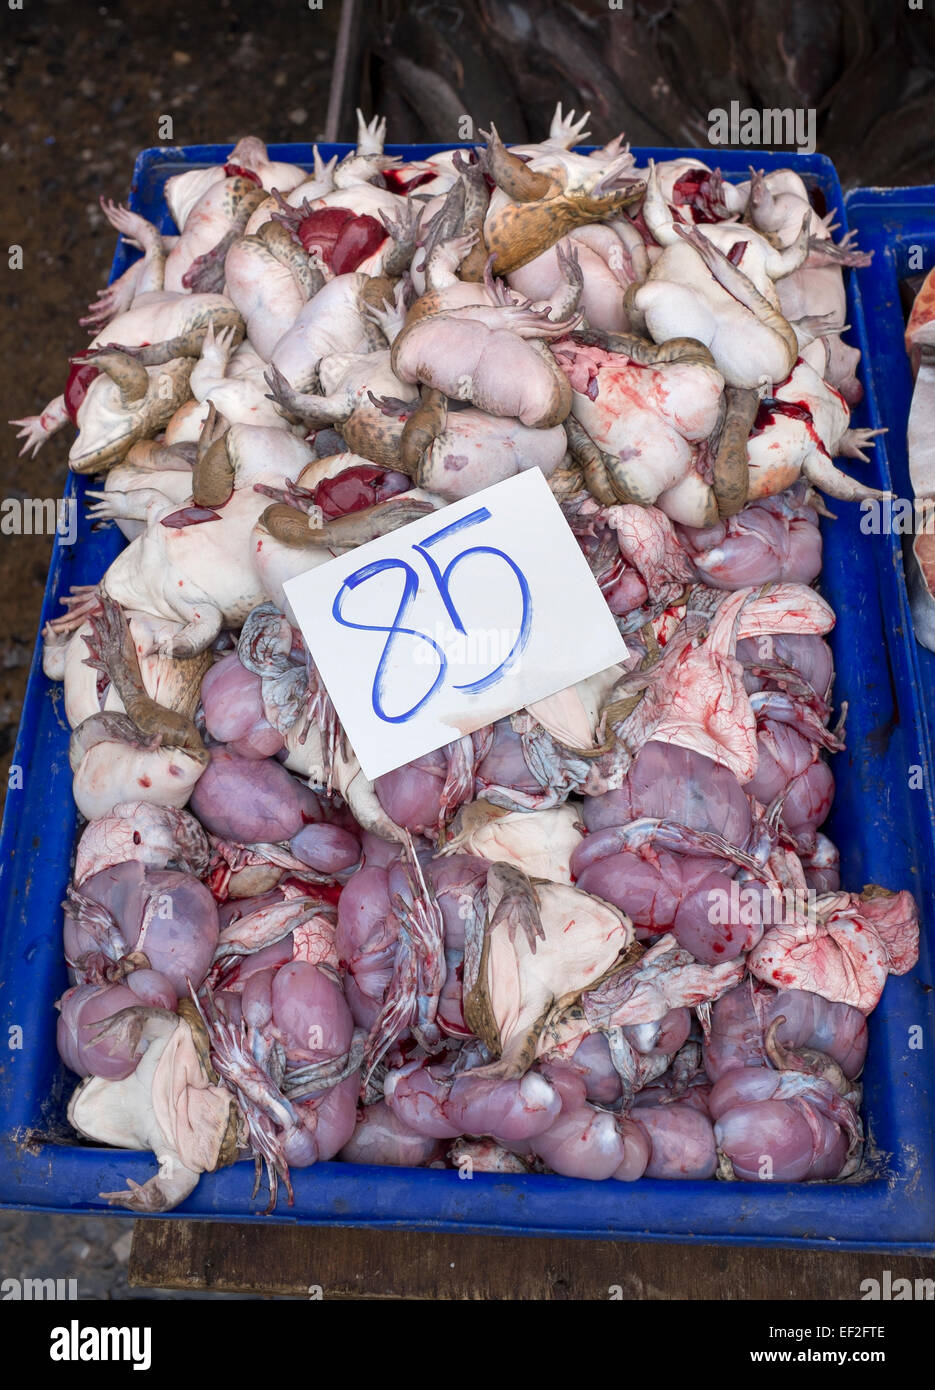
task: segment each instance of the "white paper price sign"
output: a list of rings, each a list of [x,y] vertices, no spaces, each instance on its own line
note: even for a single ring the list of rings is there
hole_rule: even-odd
[[[366,776],[371,779],[625,659],[626,649],[610,611],[542,473],[534,467],[285,582],[285,589],[310,651]]]

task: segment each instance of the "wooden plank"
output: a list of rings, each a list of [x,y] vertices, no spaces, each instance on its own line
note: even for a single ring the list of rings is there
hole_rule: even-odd
[[[861,1299],[860,1282],[889,1270],[892,1278],[935,1278],[935,1262],[922,1258],[840,1252],[518,1238],[404,1231],[179,1221],[136,1221],[128,1276],[135,1287],[220,1291],[298,1297],[313,1297],[317,1288],[325,1298],[468,1300],[609,1300],[613,1288],[624,1300],[712,1299],[724,1300],[799,1299]]]

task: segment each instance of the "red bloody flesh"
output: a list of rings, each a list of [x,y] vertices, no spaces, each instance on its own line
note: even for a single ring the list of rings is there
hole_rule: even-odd
[[[363,509],[407,490],[410,481],[404,474],[370,465],[358,465],[346,469],[336,477],[324,479],[314,490],[314,503],[322,508],[324,519],[329,520]]]
[[[64,397],[66,409],[72,422],[77,425],[77,412],[85,397],[92,381],[100,374],[100,370],[91,363],[76,362],[71,364],[64,392]]]
[[[762,433],[768,427],[774,423],[777,415],[802,421],[813,441],[821,451],[827,455],[827,450],[815,428],[812,412],[804,402],[789,402],[772,398],[766,398],[761,402],[750,434],[751,438]]]
[[[319,248],[324,259],[330,263],[330,255],[343,228],[355,216],[349,210],[336,207],[327,207],[313,211],[300,222],[298,229],[299,239],[307,253],[313,245]]]
[[[718,221],[717,214],[712,210],[713,192],[711,184],[711,174],[705,170],[698,168],[686,171],[673,185],[673,202],[677,204],[686,204],[692,207],[697,223],[713,223]]]
[[[236,164],[229,163],[224,165],[224,173],[226,177],[244,177],[260,185],[261,181],[258,175],[252,170]]]
[[[347,209],[328,207],[316,210],[302,220],[298,229],[299,238],[306,252],[316,247],[327,265],[336,275],[353,272],[366,259],[377,251],[389,235],[383,226],[368,214],[356,216]]]
[[[290,887],[299,889],[303,894],[312,897],[318,897],[323,904],[337,905],[342,891],[342,885],[314,883],[296,876],[292,875],[282,881],[279,887]]]
[[[210,509],[192,506],[178,510],[165,517],[161,518],[161,525],[171,529],[182,529],[194,525],[221,519],[219,513]]]
[[[366,259],[375,253],[387,238],[388,234],[382,225],[368,215],[363,215],[354,219],[345,226],[338,239],[332,256],[331,267],[335,274],[349,273],[355,270]]]
[[[411,192],[422,185],[433,180],[436,176],[435,172],[430,170],[418,172],[411,176],[406,168],[400,169],[391,169],[384,171],[383,176],[385,185],[388,190],[401,195]]]

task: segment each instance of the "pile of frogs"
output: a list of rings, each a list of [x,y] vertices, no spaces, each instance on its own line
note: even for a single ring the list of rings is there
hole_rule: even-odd
[[[59,1003],[58,1050],[80,1080],[67,1114],[86,1140],[155,1153],[158,1173],[107,1198],[139,1211],[166,1211],[186,1199],[204,1172],[251,1158],[273,1204],[295,1170],[324,1160],[601,1179],[842,1180],[862,1164],[860,1096],[868,1023],[889,973],[906,973],[918,958],[917,907],[900,885],[841,888],[838,850],[821,831],[835,790],[826,754],[844,747],[843,718],[832,722],[831,607],[812,585],[821,571],[823,494],[846,503],[884,495],[836,467],[835,457],[866,461],[871,432],[850,428],[859,352],[844,344],[844,270],[867,260],[814,209],[800,176],[786,168],[733,184],[692,157],[641,167],[622,138],[583,154],[584,124],[558,109],[546,140],[507,150],[492,127],[483,145],[407,160],[385,154],[383,123],[361,121],[356,149],[308,169],[271,160],[261,140],[241,139],[223,166],[186,170],[165,184],[175,235],[110,202],[107,219],[141,254],[89,307],[90,346],[74,358],[63,394],[17,425],[29,450],[72,421],[71,469],[102,480],[86,494],[94,521],[118,526],[128,542],[94,587],[72,593],[45,632],[45,674],[63,683],[80,836],[63,911],[69,986]],[[627,660],[371,781],[364,775],[289,607],[286,580],[531,467],[543,473],[627,643]]]

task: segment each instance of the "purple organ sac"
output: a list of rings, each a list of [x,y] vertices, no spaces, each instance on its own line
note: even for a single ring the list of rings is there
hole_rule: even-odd
[[[354,867],[361,859],[361,847],[359,838],[350,831],[339,826],[325,823],[313,823],[303,827],[291,840],[290,847],[293,854],[316,871],[327,874],[341,873]]]
[[[231,744],[240,755],[249,758],[264,758],[274,756],[284,745],[283,737],[266,719],[262,698],[262,683],[259,676],[243,667],[235,651],[222,657],[206,674],[202,682],[201,695],[207,733],[220,743]]]
[[[582,817],[589,832],[622,825],[643,817],[664,818],[686,827],[720,835],[729,843],[741,848],[746,844],[751,828],[751,812],[748,799],[733,773],[700,753],[674,745],[650,741],[638,753],[619,789],[585,799],[582,805]]]
[[[365,867],[354,874],[343,888],[338,905],[338,917],[335,942],[342,968],[346,970],[345,991],[354,1021],[359,1026],[369,1029],[379,1012],[393,972],[399,923],[390,901],[389,876],[387,868]]]
[[[67,991],[59,1002],[60,1011],[57,1026],[57,1046],[61,1058],[70,1069],[82,1076],[94,1075],[113,1080],[124,1079],[135,1070],[141,1054],[134,1054],[126,1034],[97,1037],[103,1022],[125,1009],[147,1005],[174,1009],[176,1001],[171,991],[161,993],[154,990],[149,998],[142,998],[126,985],[79,985]]]
[[[435,834],[442,814],[442,794],[448,770],[448,759],[440,748],[377,778],[374,787],[380,804],[393,821],[415,834]]]
[[[373,1164],[395,1166],[425,1166],[444,1157],[445,1146],[442,1140],[428,1137],[407,1128],[383,1100],[361,1109],[353,1135],[340,1152],[339,1157],[341,1161],[359,1164]]]
[[[206,886],[192,876],[178,871],[149,869],[137,861],[127,861],[90,876],[81,886],[81,895],[104,907],[114,918],[128,952],[140,952],[150,968],[164,977],[179,998],[188,994],[189,984],[198,989],[207,974],[218,940],[218,915],[215,901]],[[78,918],[66,917],[64,932],[66,956],[75,962],[99,949],[99,943],[91,933],[86,914],[80,913]]]
[[[640,1105],[638,1097],[631,1117],[648,1133],[652,1146],[652,1153],[646,1169],[646,1177],[686,1180],[711,1178],[717,1170],[717,1155],[713,1128],[708,1116],[692,1106],[678,1102],[662,1105]]]
[[[712,1081],[716,1082],[736,1068],[762,1068],[768,1064],[765,1038],[771,1024],[778,1019],[774,1037],[781,1046],[798,1053],[807,1048],[836,1062],[848,1078],[856,1078],[862,1069],[866,1055],[868,1036],[866,1017],[858,1008],[803,990],[774,990],[754,986],[748,979],[726,994],[714,1004],[711,1016],[711,1032],[703,1046],[705,1070]]]
[[[225,839],[245,844],[291,840],[306,823],[322,819],[320,804],[314,793],[274,760],[245,758],[225,747],[211,749],[211,761],[194,788],[189,807],[210,832]]]
[[[727,1073],[714,1085],[709,1099],[719,1149],[731,1163],[736,1177],[747,1180],[790,1181],[829,1179],[838,1176],[849,1154],[852,1133],[857,1133],[856,1117],[849,1103],[841,1098],[827,1082],[816,1082],[801,1073],[781,1072],[771,1068],[744,1068]]]

